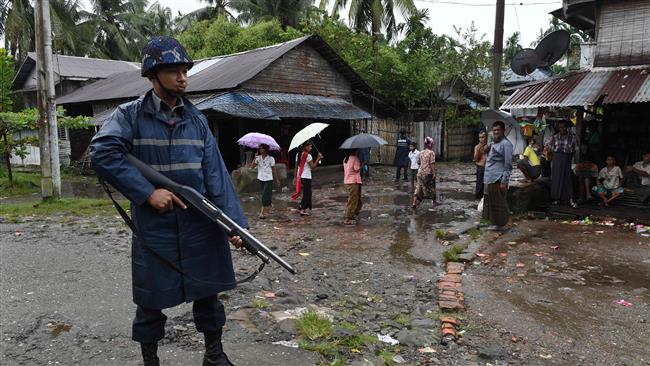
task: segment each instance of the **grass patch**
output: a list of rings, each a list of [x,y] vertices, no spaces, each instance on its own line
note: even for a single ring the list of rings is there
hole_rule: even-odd
[[[299,343],[299,347],[310,351],[319,353],[324,356],[329,358],[336,357],[339,353],[339,346],[337,342],[331,340],[325,341],[316,342],[312,342],[301,340]]]
[[[435,238],[437,239],[441,239],[445,238],[446,234],[446,231],[442,229],[437,229],[435,232]]]
[[[332,333],[332,322],[325,316],[312,311],[310,311],[302,314],[296,321],[296,327],[299,334],[304,337],[312,341],[323,338],[329,338]]]
[[[454,244],[451,248],[443,252],[443,256],[446,262],[458,262],[459,260],[459,254],[463,253],[463,248],[459,245],[458,244]]]
[[[384,360],[386,366],[392,366],[394,365],[394,361],[393,360],[394,355],[393,353],[389,351],[384,349],[385,350],[380,351],[379,356],[380,357]]]
[[[256,298],[255,297],[252,301],[252,304],[255,308],[260,309],[264,309],[269,307],[270,305],[270,303],[264,299]]]
[[[395,322],[403,326],[408,326],[411,324],[411,320],[409,315],[403,314],[398,314],[394,319]]]
[[[115,215],[116,213],[110,200],[102,199],[76,198],[62,198],[60,199],[51,199],[35,202],[8,204],[3,204],[0,208],[0,216],[6,216],[10,221],[18,219],[25,216],[35,216],[48,215],[60,213],[69,214],[75,216]],[[128,207],[128,201],[122,199],[119,203],[124,207]]]
[[[477,228],[471,228],[473,229],[469,229],[468,232],[467,232],[472,240],[476,240],[480,237],[481,233],[481,231]]]

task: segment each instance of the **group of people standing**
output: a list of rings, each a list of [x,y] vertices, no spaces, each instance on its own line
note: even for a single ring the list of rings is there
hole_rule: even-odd
[[[579,202],[594,197],[600,200],[602,206],[608,206],[625,193],[624,184],[635,192],[639,201],[647,203],[650,198],[650,151],[644,153],[642,160],[623,170],[616,163],[616,157],[610,154],[605,156],[605,166],[600,170],[593,160],[593,155],[601,156],[599,145],[600,139],[594,127],[589,125],[586,141],[588,154],[583,154],[580,164],[572,164],[575,155],[579,150],[579,139],[571,130],[571,121],[561,120],[556,123],[557,132],[545,143],[542,151],[535,135],[528,138],[528,143],[516,165],[528,182],[538,179],[550,165],[551,190],[550,195],[553,204],[565,204],[577,208]],[[496,121],[492,128],[494,144],[488,144],[488,135],[486,131],[479,132],[479,142],[474,149],[474,161],[476,165],[476,184],[475,193],[477,198],[484,198],[484,216],[489,219],[496,229],[503,230],[508,221],[508,209],[506,197],[507,189],[512,166],[513,145],[503,136],[505,126],[504,122]],[[579,196],[574,193],[574,186],[578,187]]]

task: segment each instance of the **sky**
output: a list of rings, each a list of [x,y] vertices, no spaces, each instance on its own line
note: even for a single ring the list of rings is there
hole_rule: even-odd
[[[418,8],[428,8],[430,18],[429,25],[435,33],[440,34],[455,35],[454,25],[466,28],[470,26],[473,20],[480,36],[485,35],[486,40],[494,41],[495,4],[497,0],[414,0]],[[540,29],[548,26],[550,16],[549,12],[561,7],[563,0],[505,0],[506,4],[505,13],[504,40],[515,31],[520,31],[523,47],[530,47],[540,34]],[[164,6],[170,7],[175,16],[179,12],[186,13],[207,5],[197,0],[157,0]],[[87,0],[81,0],[82,4],[88,4]]]

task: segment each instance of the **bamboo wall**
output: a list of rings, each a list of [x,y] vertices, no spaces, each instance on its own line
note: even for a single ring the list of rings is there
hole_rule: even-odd
[[[446,160],[450,160],[471,161],[472,159],[473,151],[477,138],[473,128],[465,125],[457,125],[447,126],[446,131],[446,152],[445,156]]]

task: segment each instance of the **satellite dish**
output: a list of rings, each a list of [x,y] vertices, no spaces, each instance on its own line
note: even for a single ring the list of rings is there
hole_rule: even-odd
[[[518,75],[522,76],[526,76],[532,73],[538,66],[540,62],[539,56],[535,50],[527,48],[518,52],[513,58],[511,62],[511,70]]]
[[[541,40],[535,49],[535,51],[538,55],[540,61],[537,67],[542,68],[549,67],[560,59],[569,48],[570,39],[570,35],[567,31],[559,30],[551,33]]]

